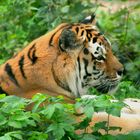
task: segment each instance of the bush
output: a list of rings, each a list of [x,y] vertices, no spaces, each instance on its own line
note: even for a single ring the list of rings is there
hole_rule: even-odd
[[[50,30],[55,27],[59,24],[63,22],[76,22],[81,19],[86,15],[86,13],[92,9],[93,4],[91,5],[89,1],[89,0],[84,1],[78,0],[62,0],[58,1],[54,0],[55,1],[43,0],[38,1],[34,0],[12,0],[14,1],[8,0],[6,0],[1,2],[0,11],[1,15],[0,16],[0,27],[1,31],[0,36],[0,55],[1,63],[8,58],[12,56],[15,52],[19,50],[28,44],[29,42]]]
[[[117,56],[118,56],[124,65],[126,71],[124,80],[125,79],[130,80],[134,82],[135,84],[135,86],[139,87],[140,83],[140,39],[139,35],[140,29],[140,25],[137,23],[140,23],[139,13],[140,9],[140,3],[135,4],[137,5],[133,5],[128,8],[124,8],[112,14],[110,14],[110,17],[107,13],[103,13],[101,10],[99,13],[100,16],[99,21],[100,27],[104,33],[108,36],[111,42],[113,47],[112,47]]]
[[[104,110],[110,114],[117,116],[120,116],[120,110],[125,105],[121,102],[110,102],[111,96],[103,95],[93,100],[88,99],[88,100],[79,100],[75,105],[66,103],[63,100],[62,96],[56,97],[51,97],[47,95],[37,94],[30,100],[14,96],[9,96],[5,97],[4,95],[0,95],[0,140],[20,140],[24,139],[33,140],[50,140],[54,139],[59,140],[93,140],[118,139],[123,138],[127,139],[131,137],[135,136],[135,138],[139,138],[139,131],[128,135],[121,135],[113,136],[106,134],[107,135],[102,135],[97,131],[102,128],[107,132],[110,130],[121,129],[117,127],[112,127],[108,128],[107,122],[103,122],[97,123],[94,127],[94,132],[90,134],[86,133],[86,127],[88,126],[91,119],[95,112]],[[82,105],[83,107],[85,116],[81,122],[77,122],[77,119],[73,116],[77,113],[74,111]],[[31,103],[35,103],[31,111],[25,111],[26,107]],[[75,131],[80,129],[85,129],[85,131],[81,134],[76,134]],[[42,104],[42,106],[39,105]]]

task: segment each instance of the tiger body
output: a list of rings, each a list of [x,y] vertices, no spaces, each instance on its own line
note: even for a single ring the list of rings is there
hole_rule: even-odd
[[[62,25],[56,29],[49,33],[49,34],[41,36],[40,38],[36,39],[32,42],[19,53],[15,56],[7,61],[4,65],[1,66],[0,73],[0,81],[2,89],[9,95],[13,94],[19,96],[27,98],[31,98],[34,94],[38,92],[47,93],[52,95],[57,96],[60,94],[69,97],[69,93],[59,86],[58,86],[53,77],[52,70],[52,64],[55,60],[58,53],[56,46],[53,47],[49,46],[49,42],[51,38],[51,36],[60,28],[64,26]],[[57,39],[58,35],[60,35],[61,31],[61,29],[56,37],[55,35],[55,41],[52,43],[57,43]],[[60,71],[61,67],[58,67],[57,71]],[[64,55],[62,58],[67,56]],[[70,71],[72,70],[70,66]]]
[[[39,93],[45,93],[54,96],[63,95],[65,100],[70,103],[74,103],[74,99],[88,94],[87,90],[91,87],[95,87],[98,91],[105,92],[111,91],[116,88],[122,76],[123,66],[113,54],[111,49],[111,45],[104,35],[101,34],[97,28],[93,23],[94,19],[91,17],[86,19],[86,22],[81,23],[69,24],[65,23],[60,25],[50,32],[38,38],[33,41],[26,47],[16,55],[4,63],[0,68],[0,81],[1,93],[4,92],[10,95],[15,95],[27,98],[31,98],[34,94]],[[120,118],[120,124],[115,117],[111,120],[116,120],[115,125],[124,127],[124,128],[128,133],[126,125],[122,125],[122,120],[127,122],[124,118]],[[99,118],[97,122],[103,120],[107,120],[106,115],[97,115],[93,118]]]
[[[53,96],[62,95],[67,99],[70,100],[83,95],[87,94],[87,89],[91,86],[95,86],[98,79],[98,73],[100,76],[100,71],[95,68],[94,54],[89,52],[95,52],[93,45],[96,47],[98,45],[98,41],[100,43],[98,48],[102,47],[101,53],[107,53],[106,59],[110,59],[110,61],[106,61],[103,65],[102,62],[97,62],[100,68],[106,70],[101,72],[101,76],[106,72],[110,79],[117,74],[115,73],[123,67],[112,53],[110,45],[103,35],[91,24],[64,24],[66,23],[60,25],[55,29],[47,34],[40,37],[41,38],[36,39],[15,56],[7,61],[0,69],[0,83],[2,88],[6,93],[10,94],[14,94],[23,97],[27,98],[31,98],[34,94],[38,92],[47,93],[53,95]],[[114,60],[116,66],[110,69]],[[93,66],[88,68],[88,64],[89,65]],[[110,74],[111,69],[112,71],[111,76]],[[62,44],[59,43],[63,40]],[[104,50],[107,49],[108,53]],[[65,50],[62,49],[63,46]],[[68,39],[65,37],[68,36]],[[111,59],[108,57],[112,57]],[[64,31],[64,33],[61,32]]]

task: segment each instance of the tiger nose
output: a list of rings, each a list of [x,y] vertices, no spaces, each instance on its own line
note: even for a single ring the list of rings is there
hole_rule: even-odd
[[[122,69],[117,70],[117,74],[120,76],[122,76],[124,71],[124,68],[120,68]]]

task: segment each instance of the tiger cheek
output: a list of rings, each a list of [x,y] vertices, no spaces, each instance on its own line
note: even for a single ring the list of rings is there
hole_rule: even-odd
[[[108,77],[112,78],[116,78],[117,76],[117,72],[123,69],[123,66],[122,65],[114,55],[113,56],[112,50],[109,50],[109,51],[107,55],[106,68],[106,73]]]
[[[96,64],[98,69],[105,71],[106,71],[107,65],[106,67],[106,62],[99,62]]]

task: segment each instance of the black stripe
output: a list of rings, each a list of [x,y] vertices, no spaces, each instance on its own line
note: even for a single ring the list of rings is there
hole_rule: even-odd
[[[26,76],[23,68],[24,64],[24,57],[23,55],[20,59],[18,64],[22,75],[26,80],[27,77]]]
[[[19,86],[17,79],[16,79],[11,67],[8,63],[7,63],[5,67],[5,70],[11,81],[18,86]]]
[[[83,83],[82,81],[82,87],[88,86],[88,84],[87,83]]]
[[[27,54],[28,57],[32,62],[31,53],[35,46],[35,44],[33,44],[31,48],[30,46],[28,53]]]
[[[7,95],[9,94],[5,92],[2,88],[1,86],[0,88],[0,94],[3,94]]]
[[[95,70],[94,72],[93,70],[93,74],[96,75],[100,73],[100,71],[99,70]]]
[[[98,30],[94,29],[86,29],[87,33],[88,34],[89,33],[91,33]],[[89,27],[91,28],[90,25]],[[87,28],[88,28],[88,27],[87,26]]]
[[[88,55],[89,54],[89,50],[86,48],[85,47],[83,51],[85,55]]]
[[[51,37],[49,41],[49,46],[53,46],[52,43],[53,37],[54,37],[56,33],[54,33]]]
[[[36,64],[35,63],[37,59],[36,52],[36,48],[34,48],[32,55],[32,64]]]
[[[93,70],[97,70],[96,67],[96,61],[94,61]]]
[[[97,42],[97,37],[94,37],[93,40],[93,44]]]
[[[80,62],[80,58],[78,56],[77,60],[78,62],[79,74],[80,79],[81,77],[81,67]]]
[[[49,46],[53,46],[52,42],[55,35],[58,31],[65,27],[69,26],[71,25],[65,25],[63,26],[56,31],[51,37],[49,41]]]
[[[76,30],[75,28],[77,35],[79,31],[79,27],[76,27]]]
[[[97,36],[103,35],[102,34],[102,33],[98,32]]]
[[[92,54],[91,55],[91,61],[96,60],[95,56]]]
[[[102,73],[98,72],[100,73],[94,76],[98,76],[93,78],[95,79],[93,80],[96,80],[100,78],[100,77],[104,75],[104,71],[100,72]]]
[[[89,74],[87,70],[88,64],[88,60],[84,58],[83,59],[84,63],[84,67],[86,75],[85,74],[83,78],[85,79],[89,76],[91,76],[90,72]]]
[[[84,33],[84,29],[81,33],[81,35],[82,37]]]
[[[27,55],[30,60],[31,60],[32,64],[35,64],[37,60],[36,51],[35,44],[33,44],[33,45],[29,50]]]
[[[98,79],[99,78],[104,75],[104,71],[103,71],[98,75]]]

